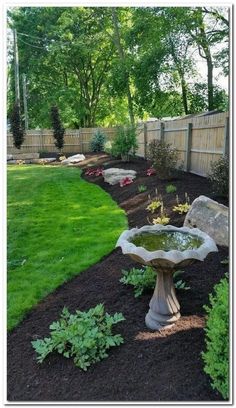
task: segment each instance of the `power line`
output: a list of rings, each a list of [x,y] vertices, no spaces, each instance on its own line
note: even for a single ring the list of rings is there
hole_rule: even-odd
[[[19,41],[23,42],[25,44],[35,48],[44,49],[45,51],[45,47],[39,46],[34,45],[29,43],[25,41],[20,38],[19,37]]]

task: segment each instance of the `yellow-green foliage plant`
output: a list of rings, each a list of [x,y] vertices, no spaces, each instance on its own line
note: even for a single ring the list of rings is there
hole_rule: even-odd
[[[189,197],[186,192],[185,195],[185,203],[180,203],[179,200],[178,195],[176,195],[176,199],[177,205],[173,207],[172,211],[176,212],[182,215],[183,214],[188,212],[191,206],[190,203]]]
[[[210,294],[209,298],[210,302],[210,305],[205,305],[204,308],[207,313],[206,326],[205,330],[206,336],[205,340],[206,344],[206,351],[202,353],[202,357],[205,364],[204,366],[204,370],[211,378],[211,383],[213,388],[218,390],[225,400],[229,399],[229,286],[227,277],[221,280],[214,288],[214,292]]]

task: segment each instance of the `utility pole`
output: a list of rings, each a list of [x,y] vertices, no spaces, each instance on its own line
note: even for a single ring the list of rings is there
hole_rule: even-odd
[[[23,91],[23,96],[24,112],[25,126],[25,130],[28,130],[28,113],[27,100],[27,96],[26,79],[26,75],[24,74],[22,75]]]
[[[16,29],[13,30],[14,46],[14,60],[15,78],[15,99],[17,104],[20,105],[20,95],[19,76],[19,65],[18,52],[17,37],[17,33]]]

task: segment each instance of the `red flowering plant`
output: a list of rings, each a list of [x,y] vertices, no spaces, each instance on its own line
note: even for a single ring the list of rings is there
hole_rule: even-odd
[[[92,176],[99,176],[103,175],[103,169],[101,168],[89,168],[91,169],[87,169],[85,173],[85,175]]]
[[[133,181],[133,179],[129,177],[126,177],[120,180],[120,187],[123,187],[132,183]]]
[[[148,171],[146,172],[147,176],[155,175],[156,174],[156,170],[152,167],[146,170]]]

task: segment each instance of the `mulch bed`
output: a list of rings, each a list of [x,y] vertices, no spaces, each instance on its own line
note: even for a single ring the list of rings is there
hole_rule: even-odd
[[[122,269],[129,269],[134,266],[141,267],[126,256],[122,255],[120,248],[115,249],[98,263],[63,285],[37,305],[25,318],[23,322],[8,335],[8,401],[91,401],[95,402],[104,401],[147,402],[170,401],[222,401],[220,394],[211,388],[209,377],[204,373],[201,352],[204,348],[204,312],[203,305],[207,303],[212,287],[227,273],[227,266],[220,263],[228,254],[228,248],[219,247],[219,252],[208,255],[204,263],[197,263],[185,269],[185,273],[181,276],[190,287],[190,290],[178,290],[177,295],[181,308],[181,318],[173,327],[161,332],[153,332],[146,328],[144,321],[152,291],[135,298],[132,287],[126,286],[119,282]],[[110,349],[108,358],[94,365],[85,372],[75,367],[72,361],[56,354],[49,357],[40,366],[36,361],[36,355],[31,345],[32,340],[46,336],[49,332],[50,322],[57,320],[63,307],[67,306],[72,313],[77,309],[85,310],[102,302],[109,313],[122,312],[126,319],[115,327],[115,331],[121,333],[125,340],[123,345]],[[80,166],[94,165],[106,167],[121,167],[138,171],[135,182],[122,188],[118,185],[111,186],[104,182],[102,177],[83,177],[99,185],[111,195],[127,213],[130,228],[147,224],[147,214],[148,194],[154,197],[156,188],[162,194],[165,206],[169,211],[175,203],[175,194],[165,194],[165,186],[171,181],[159,180],[157,176],[146,177],[146,170],[151,164],[143,159],[135,159],[128,163],[122,163],[117,160],[111,160],[105,155],[90,155]],[[208,179],[191,174],[177,173],[175,179],[170,182],[176,186],[180,199],[184,199],[184,192],[188,193],[191,202],[200,195],[206,195],[227,205],[225,200],[212,196]],[[183,226],[184,217],[171,212],[171,225]],[[138,193],[138,187],[141,183],[147,185],[147,192]],[[99,238],[94,236],[94,246]]]

